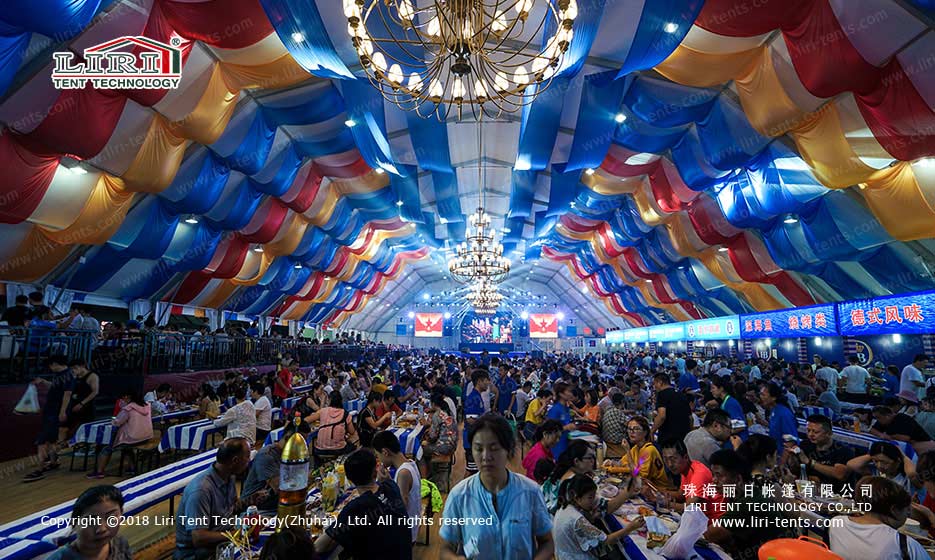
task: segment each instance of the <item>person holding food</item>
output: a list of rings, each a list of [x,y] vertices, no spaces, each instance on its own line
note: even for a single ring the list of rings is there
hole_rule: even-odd
[[[623,470],[645,481],[658,490],[671,490],[672,486],[668,479],[660,453],[651,440],[650,425],[647,419],[641,416],[633,416],[627,424],[627,432],[630,448],[628,453],[618,461],[605,461],[605,466]]]
[[[597,494],[597,486],[589,476],[577,474],[562,483],[562,496],[559,501],[559,509],[553,521],[553,534],[556,556],[564,560],[589,560],[601,557],[600,553],[606,551],[606,547],[612,546],[628,535],[645,526],[645,519],[640,516],[626,524],[622,529],[607,534],[595,525],[600,517]]]
[[[590,443],[583,440],[573,440],[566,450],[558,457],[555,467],[542,486],[543,495],[550,512],[554,514],[559,506],[562,482],[577,475],[593,476],[596,470],[596,454]],[[615,488],[603,493],[601,497],[600,508],[605,511],[616,511],[625,502],[637,494],[638,490],[633,481],[632,477],[628,476],[623,490]]]

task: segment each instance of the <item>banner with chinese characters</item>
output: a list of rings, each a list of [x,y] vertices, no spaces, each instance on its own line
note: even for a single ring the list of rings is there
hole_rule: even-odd
[[[823,336],[837,336],[837,326],[835,318],[835,309],[833,304],[823,305],[795,308],[769,312],[741,315],[740,319],[741,333],[742,338],[789,338]]]
[[[685,323],[675,323],[671,324],[667,324],[648,327],[649,342],[664,342],[685,340]]]
[[[740,339],[740,317],[735,315],[704,320],[694,321],[685,323],[685,340],[717,340]]]
[[[873,334],[889,334],[893,333],[914,334],[931,333],[935,332],[935,292],[925,292],[904,295],[890,296],[846,302],[837,304],[840,334],[855,336]]]

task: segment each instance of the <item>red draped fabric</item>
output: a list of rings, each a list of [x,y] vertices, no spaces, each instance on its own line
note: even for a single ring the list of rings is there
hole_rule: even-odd
[[[255,44],[275,31],[274,30],[259,0],[215,0],[204,2],[162,0],[157,2],[162,7],[161,14],[172,28],[184,31],[183,37],[227,49],[243,48]]]
[[[782,21],[797,14],[807,13],[812,0],[759,0],[754,3],[749,0],[706,0],[694,24],[704,29],[720,35],[735,37],[750,37],[764,34],[778,28]]]
[[[281,227],[288,213],[289,209],[277,198],[269,197],[264,204],[265,208],[256,214],[241,236],[245,240],[252,243],[259,243],[263,244],[271,242],[275,238]]]
[[[180,285],[178,289],[172,298],[173,301],[190,302],[194,300],[204,289],[212,279],[211,275],[200,271],[194,271],[189,273]],[[169,296],[164,297],[164,301],[169,301]]]
[[[61,93],[55,105],[60,111],[49,114],[35,130],[21,137],[22,145],[38,153],[46,153],[55,152],[81,159],[91,158],[100,152],[108,142],[128,100],[118,92],[103,90],[95,90],[90,84],[81,90],[66,90]]]
[[[935,154],[935,115],[908,77],[898,60],[894,59],[883,69],[881,82],[887,86],[878,88],[868,94],[857,97],[857,104],[862,115],[876,138],[888,153],[897,159],[907,161]]]
[[[221,254],[221,261],[214,271],[212,276],[216,278],[233,278],[241,269],[246,258],[247,252],[249,247],[249,243],[237,234],[229,239],[227,243],[222,244],[218,247],[218,251],[224,251]]]
[[[295,198],[286,203],[290,209],[298,213],[303,213],[309,209],[314,201],[319,191],[323,176],[319,171],[316,165],[312,164],[305,174],[304,179]]]
[[[0,168],[3,174],[3,179],[0,183],[0,222],[12,224],[19,223],[27,219],[40,203],[46,192],[56,171],[60,157],[55,154],[45,155],[35,153],[23,147],[12,133],[0,135]]]

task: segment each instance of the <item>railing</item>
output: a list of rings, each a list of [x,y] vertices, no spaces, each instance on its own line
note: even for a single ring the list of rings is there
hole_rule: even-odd
[[[391,351],[384,346],[330,345],[312,345],[302,339],[274,338],[258,338],[210,335],[206,336],[169,333],[128,334],[117,338],[99,339],[87,331],[68,331],[0,327],[0,382],[21,382],[47,370],[46,362],[50,356],[62,354],[69,359],[81,358],[89,361],[92,370],[100,374],[120,374],[133,375],[208,370],[274,364],[283,354],[290,353],[302,366],[330,361],[343,362],[385,357]]]

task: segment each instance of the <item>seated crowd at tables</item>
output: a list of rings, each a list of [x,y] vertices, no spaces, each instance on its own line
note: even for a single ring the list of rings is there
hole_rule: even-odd
[[[227,528],[211,524],[212,516],[225,517],[254,505],[266,512],[275,509],[282,443],[296,431],[306,437],[318,422],[320,432],[310,450],[318,465],[340,457],[353,490],[334,524],[313,541],[302,531],[282,531],[267,538],[261,558],[302,558],[327,554],[340,545],[348,558],[411,558],[422,508],[422,481],[430,477],[430,458],[450,455],[460,443],[465,453],[465,476],[446,496],[442,519],[499,518],[495,525],[442,523],[442,558],[526,559],[539,558],[599,558],[626,538],[645,529],[642,515],[611,531],[604,517],[635,498],[677,512],[702,510],[710,521],[703,538],[735,558],[754,558],[763,543],[797,534],[779,519],[795,514],[763,506],[784,499],[780,488],[804,477],[845,497],[851,488],[871,487],[869,495],[852,493],[865,514],[834,519],[828,534],[831,550],[847,560],[929,556],[915,538],[901,538],[897,530],[911,517],[935,536],[935,452],[925,413],[933,409],[928,384],[905,369],[923,370],[929,360],[921,355],[903,369],[904,384],[888,396],[888,369],[876,363],[870,373],[854,361],[842,370],[818,357],[813,365],[788,364],[780,360],[695,359],[682,355],[661,356],[640,352],[582,358],[564,354],[510,359],[420,355],[372,363],[316,365],[305,379],[311,387],[294,408],[301,421],[285,424],[283,438],[264,446],[257,432],[262,398],[274,406],[291,394],[295,379],[290,362],[267,379],[247,383],[233,375],[218,388],[237,402],[221,415],[216,390],[203,386],[198,409],[229,427],[213,467],[189,482],[178,506],[178,520],[208,519],[208,524],[178,523],[175,559],[211,557]],[[425,402],[422,462],[406,456],[392,428],[394,417]],[[832,402],[866,405],[853,419],[809,413],[801,430],[797,419],[803,406],[831,407]],[[878,438],[870,447],[856,448],[835,439],[836,421]],[[619,473],[618,493],[609,499],[597,491],[596,479],[603,470]],[[396,520],[377,529],[348,522],[361,516]],[[363,396],[366,404],[354,418],[342,403]],[[727,528],[716,519],[747,521]],[[918,456],[910,458],[903,450],[908,443]],[[126,409],[146,407],[131,398]],[[157,389],[151,402],[167,400]],[[100,498],[106,506],[117,505],[116,499]],[[234,482],[246,478],[239,496]]]

